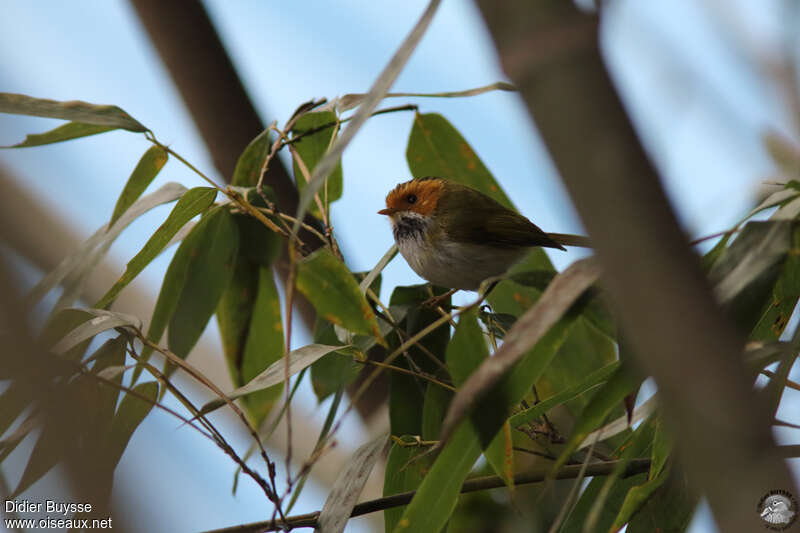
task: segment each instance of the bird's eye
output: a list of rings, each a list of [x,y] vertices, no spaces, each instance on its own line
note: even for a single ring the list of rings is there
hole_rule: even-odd
[[[416,203],[418,198],[417,197],[415,194],[409,194],[406,199],[409,204],[412,204]]]

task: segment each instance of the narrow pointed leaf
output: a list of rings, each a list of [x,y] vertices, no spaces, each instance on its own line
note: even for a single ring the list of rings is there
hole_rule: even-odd
[[[236,389],[228,394],[228,398],[235,399],[250,393],[265,389],[283,382],[284,378],[285,363],[282,359],[277,361],[245,385]],[[289,376],[294,375],[328,353],[341,349],[343,346],[336,346],[311,344],[294,350],[289,354]],[[204,413],[208,413],[226,404],[223,400],[217,399],[206,403],[201,410]]]
[[[297,120],[292,130],[293,136],[303,135],[292,145],[308,170],[311,174],[325,154],[335,137],[334,124],[338,121],[335,113],[328,111],[307,113]],[[320,197],[324,206],[338,199],[342,196],[343,178],[341,159],[327,177],[319,191]],[[295,160],[294,165],[295,182],[301,194],[306,186],[306,178]],[[320,216],[319,210],[314,202],[308,209],[316,216]]]
[[[174,201],[182,196],[186,191],[185,187],[179,184],[171,182],[166,184],[153,193],[149,194],[135,202],[117,222],[110,229],[106,223],[76,250],[61,261],[56,268],[36,284],[26,297],[26,305],[32,306],[69,275],[75,278],[79,278],[81,273],[89,270],[103,257],[105,252],[121,232],[125,228],[140,215],[156,206]],[[91,252],[99,248],[103,250],[101,254]]]
[[[241,374],[243,383],[249,382],[275,362],[281,360],[284,353],[284,339],[280,301],[271,269],[262,267],[259,269],[258,290],[251,317],[241,365]],[[250,395],[244,399],[245,404],[256,422],[256,427],[266,417],[282,389],[282,383]]]
[[[168,158],[168,152],[159,146],[153,146],[144,153],[128,180],[115,206],[109,225],[110,228],[119,218],[141,195],[157,175],[166,163]]]
[[[326,248],[322,248],[304,259],[298,265],[296,286],[312,304],[320,315],[330,322],[358,334],[380,336],[377,320],[372,309],[361,292],[358,284],[346,266]]]
[[[418,457],[425,452],[426,448],[415,445],[415,439],[410,436],[397,437],[400,442],[393,443],[387,460],[383,492],[384,497],[417,489],[422,482],[433,462],[433,455]],[[384,519],[385,531],[392,532],[400,519],[406,507],[402,506],[384,510]]]
[[[250,187],[257,185],[263,164],[269,151],[271,143],[270,134],[270,130],[266,129],[249,143],[238,159],[231,182],[233,186]]]
[[[55,354],[63,354],[70,350],[79,344],[93,337],[102,332],[113,328],[125,326],[131,326],[137,328],[141,328],[141,321],[136,317],[122,313],[107,311],[99,309],[90,309],[86,311],[95,316],[71,331],[54,345],[51,349]]]
[[[138,396],[126,394],[123,398],[114,417],[108,439],[108,454],[111,466],[115,467],[121,458],[134,432],[151,410],[158,396],[159,385],[153,381],[137,385],[133,390]]]
[[[213,202],[216,195],[216,189],[204,187],[197,187],[186,192],[178,202],[166,220],[156,231],[147,242],[142,249],[128,264],[125,272],[121,277],[94,307],[103,308],[110,304],[116,298],[120,291],[130,283],[161,251],[178,231],[182,227],[193,218],[207,209]]]
[[[335,168],[339,161],[345,149],[358,131],[368,119],[389,90],[423,36],[439,6],[441,0],[430,0],[426,9],[387,65],[375,81],[355,114],[311,174],[311,180],[300,196],[293,232],[297,232],[315,195],[326,179]]]
[[[382,454],[387,442],[387,437],[383,435],[358,448],[336,480],[327,498],[318,518],[317,529],[320,533],[342,533],[347,522],[361,492],[375,464]]]
[[[204,330],[233,274],[236,256],[239,246],[239,234],[231,213],[226,209],[220,208],[209,214],[196,229],[198,233],[198,240],[195,252],[189,259],[182,289],[169,322],[168,335],[168,347],[179,357],[186,358]]]
[[[416,178],[431,176],[442,177],[471,187],[489,196],[508,208],[513,208],[513,204],[472,148],[456,129],[442,116],[434,113],[426,114],[417,113],[415,117],[406,152],[407,161],[412,174]]]
[[[120,128],[135,132],[143,132],[148,131],[145,127],[117,106],[107,105],[97,105],[79,101],[58,101],[31,97],[26,95],[9,93],[0,93],[0,113],[6,113],[28,115],[69,120],[90,124],[109,126]]]
[[[496,385],[519,360],[546,335],[572,304],[598,277],[600,271],[589,258],[575,263],[562,273],[557,276],[533,307],[526,312],[515,324],[494,356],[486,360],[482,364],[459,389],[452,402],[443,426],[441,440],[445,441],[454,428],[472,409],[479,399]]]
[[[71,122],[40,134],[28,134],[23,142],[13,145],[0,147],[1,148],[17,148],[38,146],[56,143],[98,134],[118,129],[116,126],[111,126],[92,124],[77,122]]]

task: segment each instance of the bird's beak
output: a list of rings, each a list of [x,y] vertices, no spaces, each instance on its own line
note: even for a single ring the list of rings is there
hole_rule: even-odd
[[[379,211],[378,210],[378,214],[390,216],[396,212],[396,209],[390,208],[386,208]]]

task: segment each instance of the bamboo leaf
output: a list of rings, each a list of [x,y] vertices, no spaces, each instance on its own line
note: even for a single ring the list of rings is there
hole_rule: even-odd
[[[433,459],[433,455],[424,455],[424,450],[415,444],[415,438],[410,436],[402,436],[394,439],[387,461],[384,479],[383,496],[388,496],[417,489],[422,482],[431,466]],[[385,531],[392,532],[400,519],[406,506],[401,506],[384,510],[384,517]]]
[[[154,381],[136,385],[132,390],[138,395],[125,394],[117,410],[113,420],[108,438],[108,446],[107,451],[111,467],[115,468],[122,456],[134,432],[151,410],[157,399],[159,387]]]
[[[148,129],[117,106],[91,104],[80,101],[58,101],[36,98],[21,94],[5,93],[0,93],[0,112],[4,113],[28,115],[69,120],[83,123],[117,127],[135,132],[144,132]]]
[[[131,315],[99,309],[87,309],[86,312],[95,316],[71,331],[54,345],[50,350],[57,354],[63,354],[85,341],[92,338],[102,332],[114,328],[126,326],[131,326],[137,329],[141,327],[141,321],[137,318]]]
[[[104,308],[114,301],[120,291],[134,279],[161,251],[178,231],[182,227],[193,218],[207,209],[213,202],[216,195],[216,190],[212,188],[198,187],[188,191],[182,196],[165,221],[150,238],[139,253],[128,263],[126,270],[122,276],[112,287],[93,307]]]
[[[556,277],[534,306],[527,311],[516,323],[505,339],[504,344],[500,347],[492,358],[486,360],[459,389],[452,402],[443,426],[441,441],[446,441],[449,435],[456,426],[473,408],[479,399],[491,390],[507,373],[518,362],[539,342],[558,321],[572,304],[598,277],[599,271],[591,260],[585,259],[575,263]],[[529,388],[530,384],[522,387],[523,391]]]
[[[346,266],[326,248],[322,248],[299,262],[297,270],[297,289],[305,295],[320,315],[330,322],[358,334],[371,335],[381,338],[376,317],[372,309],[359,289],[358,284]]]
[[[270,130],[266,129],[251,141],[240,156],[235,167],[231,184],[235,186],[246,187],[252,187],[257,185],[263,164],[269,150],[271,142],[270,137]]]
[[[198,239],[194,254],[189,259],[182,289],[169,322],[168,333],[168,347],[178,356],[185,359],[196,343],[214,312],[220,299],[234,272],[234,263],[239,246],[239,234],[231,213],[226,209],[220,208],[210,213],[197,227]]]
[[[170,182],[166,184],[153,193],[145,196],[135,202],[117,222],[111,228],[106,224],[99,229],[75,251],[63,259],[56,268],[36,284],[26,297],[26,306],[32,306],[51,290],[68,276],[79,279],[83,273],[90,272],[93,267],[100,260],[121,231],[140,215],[156,206],[174,201],[182,196],[187,191],[182,185]],[[65,292],[70,292],[71,288],[65,288]],[[100,252],[92,252],[99,248]]]
[[[284,353],[284,339],[280,301],[271,269],[262,267],[259,269],[258,290],[251,317],[240,369],[243,383],[249,382],[272,364],[281,360]],[[269,412],[282,389],[282,383],[250,395],[243,401],[256,422],[256,428]]]
[[[330,111],[306,113],[299,118],[292,129],[293,136],[303,135],[292,145],[310,173],[313,171],[324,156],[328,148],[336,138],[334,126],[338,120],[336,114]],[[324,182],[320,189],[320,195],[323,205],[328,205],[342,196],[343,176],[341,160],[339,160]],[[294,176],[298,190],[302,193],[306,186],[306,180],[297,162],[294,160]],[[313,202],[308,209],[316,216],[320,216],[319,210]]]
[[[387,439],[385,434],[358,448],[336,480],[320,513],[317,524],[317,530],[321,533],[342,533],[361,492],[375,464],[380,457],[386,445]]]
[[[40,134],[28,134],[23,142],[13,145],[0,147],[1,148],[18,148],[38,146],[62,142],[74,139],[98,134],[118,129],[118,127],[77,122],[71,122]]]
[[[503,205],[513,209],[513,204],[472,148],[456,129],[442,116],[434,113],[426,114],[417,113],[414,122],[409,139],[406,155],[411,174],[416,178],[431,176],[441,177],[473,188],[496,200]]]
[[[439,5],[441,0],[430,0],[425,11],[374,83],[352,119],[339,136],[313,171],[309,183],[300,196],[293,233],[297,232],[314,197],[324,181],[336,167],[345,149],[358,131],[367,120],[393,84],[427,29]]]
[[[109,225],[110,228],[128,209],[140,196],[158,174],[168,160],[168,154],[164,149],[159,146],[153,146],[144,153],[128,180],[115,206]]]
[[[275,362],[245,385],[236,389],[226,396],[232,400],[253,392],[265,389],[283,382],[286,362],[282,359]],[[289,376],[294,375],[328,353],[341,349],[343,346],[335,346],[311,344],[292,351],[289,355]],[[227,404],[222,400],[218,399],[206,403],[201,410],[202,413],[208,413]]]

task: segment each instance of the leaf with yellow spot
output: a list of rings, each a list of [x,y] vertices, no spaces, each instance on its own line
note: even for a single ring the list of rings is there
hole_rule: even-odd
[[[296,284],[298,289],[312,304],[318,313],[332,323],[339,325],[356,334],[374,335],[382,344],[386,344],[379,331],[377,320],[365,297],[361,292],[357,281],[347,267],[325,247],[302,260],[298,265]]]

